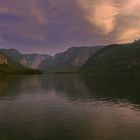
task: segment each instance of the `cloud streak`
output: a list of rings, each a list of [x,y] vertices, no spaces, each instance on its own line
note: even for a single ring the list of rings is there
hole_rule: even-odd
[[[0,0],[0,46],[8,48],[13,47],[24,51],[32,50],[38,52],[42,52],[46,51],[49,53],[53,53],[64,50],[71,46],[86,45],[108,44],[113,43],[123,43],[132,41],[136,39],[140,38],[140,0],[56,0]]]
[[[114,5],[113,1],[109,0],[110,1],[102,0],[95,1],[87,0],[78,0],[81,6],[84,10],[86,15],[85,15],[88,20],[94,25],[100,28],[101,29],[100,33],[105,35],[109,33],[114,29],[115,25],[115,18],[118,13],[118,10]]]
[[[22,34],[26,33],[28,30],[30,35],[31,33],[32,35],[31,30],[33,27],[33,32],[37,31],[41,25],[45,24],[46,20],[47,20],[44,16],[44,14],[37,0],[26,0],[22,1],[16,0],[12,0],[12,2],[9,0],[0,0],[1,4],[0,7],[0,11],[1,17],[3,14],[3,17],[6,15],[9,15],[9,19],[12,21],[8,23],[4,21],[6,20],[4,19],[6,18],[1,18],[1,22],[3,19],[3,24],[4,22],[6,23],[7,24],[3,25],[7,27],[7,31],[12,28],[16,28],[15,29],[16,34],[18,32]],[[14,20],[14,18],[12,19],[12,17],[10,18],[11,14],[14,17],[19,17],[19,20]],[[14,35],[14,32],[13,33]]]
[[[115,0],[78,0],[79,3],[81,7],[85,12],[85,16],[92,24],[100,29],[98,33],[100,34],[107,35],[111,33],[114,35],[116,42],[125,42],[132,41],[140,37],[140,28],[139,30],[140,24],[140,14],[139,16],[140,10],[140,1],[138,0],[123,0],[119,1]]]

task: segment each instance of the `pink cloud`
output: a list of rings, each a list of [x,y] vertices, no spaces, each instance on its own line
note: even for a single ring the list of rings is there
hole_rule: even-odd
[[[113,0],[78,0],[79,3],[81,7],[85,13],[85,16],[89,22],[95,26],[100,29],[98,33],[105,36],[113,33],[115,37],[116,42],[128,42],[136,39],[140,37],[140,14],[140,0],[123,0],[119,1]]]

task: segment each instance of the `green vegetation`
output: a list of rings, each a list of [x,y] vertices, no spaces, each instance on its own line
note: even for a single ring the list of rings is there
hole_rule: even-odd
[[[108,46],[102,47],[104,46],[88,47],[73,47],[62,53],[57,53],[54,57],[50,57],[46,55],[40,55],[40,56],[36,54],[29,55],[23,58],[26,58],[26,62],[29,64],[35,64],[39,61],[37,60],[42,60],[40,66],[39,64],[39,68],[43,70],[45,73],[50,74],[69,74],[82,73],[103,74],[140,74],[140,40],[127,44],[113,44]],[[20,57],[24,54],[21,54],[15,50],[13,49],[9,50],[1,49],[2,53],[0,51],[0,54],[4,55],[7,59],[7,64],[0,65],[0,73],[9,74],[40,74],[43,73],[39,70],[28,68],[20,64],[23,57]],[[44,59],[35,59],[41,56],[46,58]]]
[[[1,57],[0,62],[0,74],[41,74],[43,73],[39,70],[35,70],[35,69],[28,68],[22,65],[16,61],[12,59],[8,56],[5,54],[1,52],[0,53]]]
[[[7,64],[2,64],[4,65],[0,65],[0,73],[3,74],[41,74],[43,73],[39,70],[32,69],[28,68],[15,66]]]
[[[140,74],[140,41],[135,42],[130,44],[116,44],[110,45],[98,51],[91,57],[89,59],[83,66],[81,69],[81,72],[99,74],[105,74],[103,73],[112,74]]]

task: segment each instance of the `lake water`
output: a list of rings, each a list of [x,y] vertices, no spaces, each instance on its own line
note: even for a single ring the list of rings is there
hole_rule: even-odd
[[[1,76],[0,79],[0,140],[140,140],[140,78],[136,77],[110,77],[104,76],[100,77],[96,77],[89,75],[41,75],[37,76]]]

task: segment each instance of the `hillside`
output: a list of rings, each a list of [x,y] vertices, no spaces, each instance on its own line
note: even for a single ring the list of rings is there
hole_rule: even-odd
[[[92,55],[98,50],[104,47],[101,46],[89,47],[84,46],[86,47],[72,47],[65,51],[66,52],[58,53],[53,57],[49,55],[45,54],[23,54],[21,53],[15,49],[0,49],[0,51],[8,55],[9,56],[14,60],[27,67],[31,68],[40,69],[46,72],[74,72],[80,69],[82,65],[86,62],[91,55]]]
[[[118,74],[123,73],[127,74],[132,73],[140,73],[140,42],[139,40],[129,44],[116,44],[110,45],[98,51],[88,59],[88,61],[82,66],[81,71],[82,72],[102,73],[109,73]]]
[[[19,63],[13,60],[8,56],[5,54],[1,52],[0,53],[0,74],[40,74],[41,72],[41,71],[33,69],[27,68]]]
[[[46,54],[23,54],[18,51],[19,50],[13,49],[0,49],[0,51],[11,57],[13,59],[23,65],[30,68],[39,69],[39,67],[43,61],[51,58],[51,56]]]
[[[72,47],[67,50],[67,51],[60,53],[57,54],[52,58],[43,62],[40,66],[40,68],[46,71],[47,72],[75,72],[80,69],[82,65],[86,62],[91,55],[92,55],[98,50],[104,47],[100,46],[97,46],[95,47]]]

